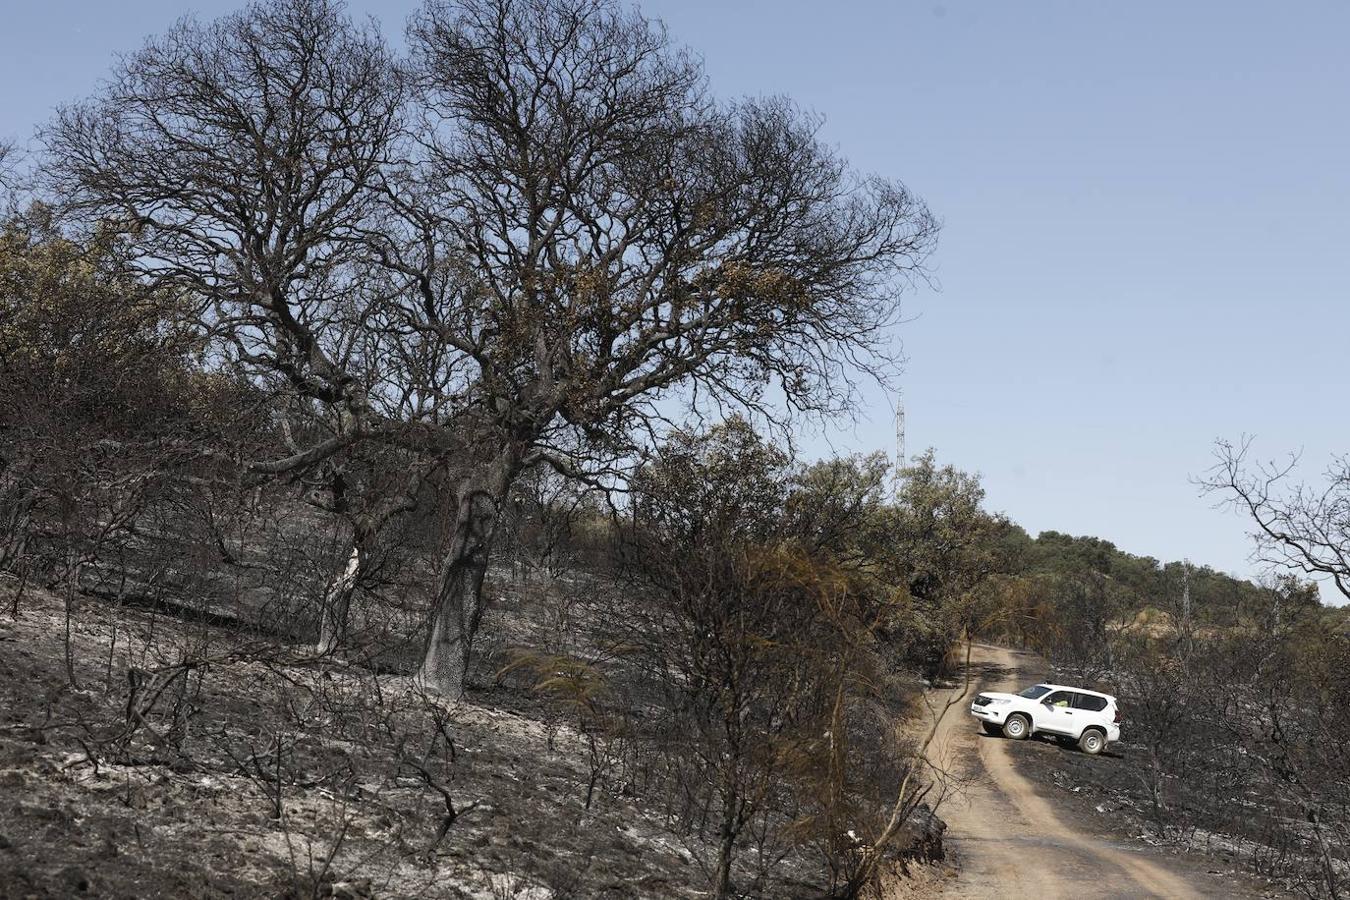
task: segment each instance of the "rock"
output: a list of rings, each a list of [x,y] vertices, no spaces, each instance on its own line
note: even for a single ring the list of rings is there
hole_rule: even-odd
[[[914,811],[896,839],[894,845],[895,850],[902,859],[929,862],[937,862],[945,859],[945,851],[942,838],[948,825],[934,813],[929,806],[921,803]]]
[[[13,846],[11,841],[4,835],[0,833],[0,850],[8,850]]]

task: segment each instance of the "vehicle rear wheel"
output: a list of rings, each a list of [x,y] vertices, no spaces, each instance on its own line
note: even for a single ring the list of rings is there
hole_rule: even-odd
[[[1005,737],[1014,740],[1020,740],[1026,738],[1030,732],[1030,724],[1028,720],[1024,715],[1019,714],[1015,714],[1008,717],[1002,728],[1002,732]]]
[[[1090,728],[1081,734],[1078,744],[1080,751],[1090,755],[1097,755],[1105,749],[1106,743],[1105,737],[1100,729]]]
[[[982,722],[981,725],[983,731],[990,736],[999,736],[1002,732],[1000,726],[989,722]]]

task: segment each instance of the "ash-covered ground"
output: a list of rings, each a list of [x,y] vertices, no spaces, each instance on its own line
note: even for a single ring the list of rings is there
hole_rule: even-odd
[[[444,897],[448,898],[693,897],[706,885],[707,845],[669,829],[650,798],[605,792],[584,806],[590,768],[587,748],[577,733],[547,715],[507,711],[539,705],[503,686],[482,693],[492,701],[451,703],[419,693],[409,679],[310,655],[309,648],[261,645],[255,636],[83,598],[69,623],[61,599],[29,588],[18,619],[0,614],[0,897]],[[779,884],[790,895],[794,869],[788,859]]]

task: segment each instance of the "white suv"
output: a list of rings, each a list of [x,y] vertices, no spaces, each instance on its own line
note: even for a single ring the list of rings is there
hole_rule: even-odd
[[[992,735],[1002,734],[1011,739],[1019,740],[1038,733],[1051,734],[1063,740],[1072,739],[1084,753],[1097,754],[1120,738],[1120,712],[1115,697],[1087,690],[1051,684],[1037,684],[1017,694],[986,692],[979,694],[972,703],[970,713],[980,720],[985,732]]]

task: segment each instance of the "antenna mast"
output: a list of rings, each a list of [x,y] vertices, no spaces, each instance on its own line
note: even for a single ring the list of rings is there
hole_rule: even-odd
[[[905,449],[905,430],[906,426],[904,404],[903,390],[897,385],[895,399],[895,467],[893,479],[893,489],[896,499],[899,499],[902,481],[902,471],[907,464]]]

